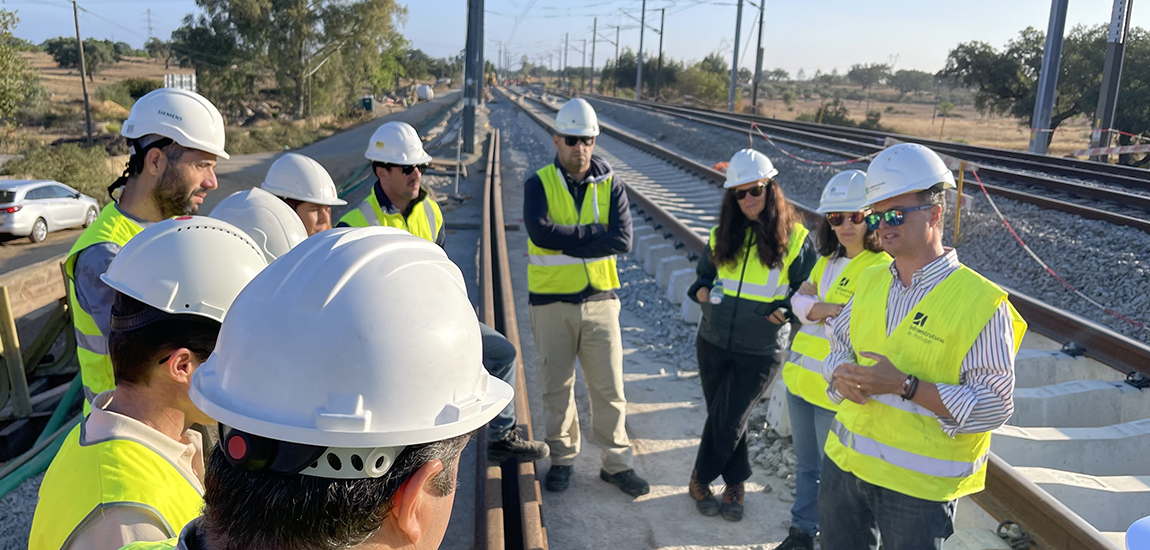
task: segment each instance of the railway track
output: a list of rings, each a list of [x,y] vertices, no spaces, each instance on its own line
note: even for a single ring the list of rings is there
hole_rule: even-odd
[[[659,112],[694,122],[745,134],[753,123],[774,141],[849,159],[875,154],[885,148],[888,138],[921,143],[949,156],[968,161],[970,166],[976,166],[988,192],[1006,198],[1113,224],[1134,227],[1150,234],[1150,171],[1133,169],[1118,175],[1090,169],[1114,165],[1079,160],[1089,166],[1074,165],[1052,157],[1039,157],[1054,160],[1050,165],[1034,158],[1014,158],[1005,150],[977,147],[870,131],[736,114],[587,94],[594,99]]]
[[[1150,373],[1150,348],[1073,314],[1008,289],[1013,303],[1027,320],[1035,337],[1028,336],[1017,362],[1016,413],[1005,427],[996,430],[988,471],[987,490],[975,496],[974,500],[993,520],[1016,522],[1042,548],[1118,549],[1122,531],[1150,505],[1150,473],[1139,451],[1150,437],[1150,403],[1135,386],[1122,382],[1128,372]],[[694,257],[703,251],[707,231],[715,222],[723,175],[708,166],[677,154],[623,130],[601,123],[603,131],[596,149],[628,183],[628,192],[639,218],[649,221],[653,230],[636,229],[635,253],[640,262],[669,261],[672,255]],[[538,124],[549,128],[555,106],[502,91]],[[1051,414],[1055,410],[1079,408],[1082,413],[1105,401],[1126,412],[1113,414]],[[1067,341],[1085,349],[1086,358],[1076,359],[1056,351]],[[797,205],[809,223],[817,219],[807,206]],[[672,274],[667,293],[669,299],[679,293]],[[689,313],[692,303],[682,308]]]

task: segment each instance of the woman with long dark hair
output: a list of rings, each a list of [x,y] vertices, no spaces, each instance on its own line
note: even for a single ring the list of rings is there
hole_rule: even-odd
[[[790,297],[807,278],[818,256],[808,236],[775,177],[778,172],[766,156],[749,148],[736,153],[729,162],[718,226],[711,230],[709,245],[697,264],[698,280],[688,289],[688,297],[700,303],[703,315],[697,335],[697,356],[708,413],[690,482],[690,494],[701,514],[712,516],[720,514],[730,522],[743,519],[744,481],[752,475],[746,440],[748,417],[765,392],[773,370],[782,363],[790,334]],[[721,505],[710,489],[710,483],[722,475],[725,483]]]
[[[868,229],[865,223],[865,171],[851,170],[834,175],[824,189],[818,210],[824,217],[818,229],[816,242],[820,256],[809,277],[792,300],[793,313],[803,325],[792,344],[790,359],[783,368],[782,376],[788,390],[787,401],[796,461],[796,499],[792,507],[790,532],[778,550],[812,550],[814,538],[818,531],[818,495],[823,446],[838,407],[827,396],[827,383],[822,375],[823,361],[828,355],[834,320],[852,295],[858,275],[868,267],[889,264],[893,259],[882,250],[880,239],[876,231]]]

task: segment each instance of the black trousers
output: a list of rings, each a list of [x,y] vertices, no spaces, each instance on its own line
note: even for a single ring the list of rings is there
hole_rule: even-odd
[[[754,355],[732,352],[711,343],[700,337],[696,339],[700,378],[708,411],[695,464],[698,478],[702,483],[710,483],[721,475],[727,484],[741,483],[752,475],[747,445],[747,428],[750,415],[767,390],[771,372],[780,364],[783,355],[782,351],[769,355]]]

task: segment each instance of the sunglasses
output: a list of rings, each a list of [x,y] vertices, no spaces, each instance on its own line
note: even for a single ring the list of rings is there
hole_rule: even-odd
[[[585,146],[589,146],[593,145],[595,141],[595,137],[591,136],[564,136],[564,143],[569,147],[573,147],[580,143],[584,144]]]
[[[405,175],[411,175],[417,168],[421,174],[425,173],[429,167],[429,164],[413,165],[404,165],[388,164],[384,166],[389,170],[392,168],[400,168],[404,176]]]
[[[734,195],[737,201],[741,201],[745,199],[748,194],[754,197],[760,197],[764,192],[765,186],[761,184],[757,186],[750,189],[734,191]]]
[[[905,215],[908,213],[932,208],[936,205],[924,205],[905,209],[893,209],[883,212],[875,212],[866,216],[865,221],[869,230],[875,230],[879,228],[881,222],[885,222],[889,226],[894,227],[902,225],[905,221]]]
[[[865,222],[867,215],[861,212],[855,212],[851,213],[831,213],[826,215],[826,219],[831,226],[836,227],[841,226],[848,218],[852,224],[857,225]]]

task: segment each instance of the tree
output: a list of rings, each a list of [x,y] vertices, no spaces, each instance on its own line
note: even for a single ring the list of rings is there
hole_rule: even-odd
[[[890,68],[888,64],[853,64],[847,75],[848,80],[860,86],[865,91],[876,85],[883,83],[890,75]]]
[[[737,74],[739,81],[748,81],[753,78],[753,74],[749,68],[744,67],[740,68]]]
[[[123,42],[115,42],[113,45],[113,49],[117,58],[130,57],[136,56],[136,50],[132,48],[130,44]]]
[[[713,52],[709,54],[697,65],[700,69],[713,74],[729,74],[729,66],[723,56],[718,52]]]
[[[904,96],[913,92],[926,91],[932,89],[934,84],[934,75],[923,71],[913,70],[899,70],[888,78],[888,83],[897,90]]]
[[[770,81],[779,82],[787,81],[791,78],[788,72],[780,68],[777,68],[771,71],[770,71],[765,74],[766,80]]]
[[[19,54],[19,45],[12,40],[12,32],[19,21],[14,12],[0,10],[0,120],[10,121],[16,112],[34,91],[40,87],[39,77],[33,70],[28,61]]]
[[[86,73],[90,81],[94,81],[93,75],[97,73],[104,67],[118,62],[121,58],[116,52],[114,45],[110,40],[84,39],[84,57]],[[51,55],[60,68],[79,68],[79,54],[75,38],[69,37],[58,37],[46,41],[43,45],[44,50]]]
[[[165,62],[165,70],[170,69],[170,62],[172,58],[171,43],[163,41],[153,36],[144,46],[150,57],[155,58],[162,58]]]
[[[728,83],[722,74],[714,71],[714,65],[708,65],[705,60],[683,71],[679,79],[678,89],[685,96],[693,96],[696,101],[704,106],[714,108],[726,103],[728,92]]]

